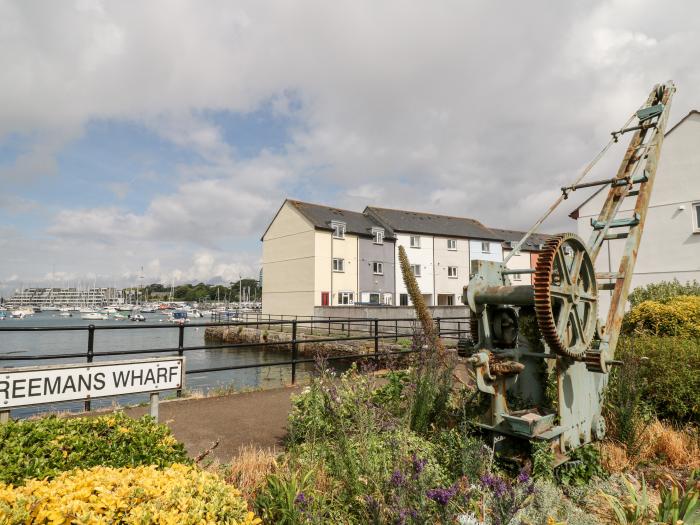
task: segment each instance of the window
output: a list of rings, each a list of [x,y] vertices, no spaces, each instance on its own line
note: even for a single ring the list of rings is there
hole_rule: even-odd
[[[455,266],[448,266],[447,269],[448,277],[451,278],[457,278],[458,276],[458,268]]]
[[[334,272],[344,272],[344,259],[340,258],[334,258],[332,261],[332,267]]]
[[[383,275],[383,263],[381,262],[373,262],[372,265],[373,273],[376,275]]]
[[[453,251],[457,250],[456,240],[454,239],[448,239],[447,242],[447,249]]]
[[[421,266],[419,265],[411,265],[411,268],[413,272],[414,276],[419,277],[421,276]]]
[[[342,222],[336,222],[334,221],[330,223],[333,230],[333,237],[337,239],[344,239],[346,230],[346,224]]]
[[[369,303],[372,304],[380,304],[380,294],[378,293],[370,293],[369,296]]]
[[[692,204],[693,209],[694,231],[696,232],[700,232],[700,202]]]
[[[517,281],[522,281],[522,277],[520,273],[515,273],[517,274],[512,274],[512,280]]]
[[[490,253],[490,242],[482,242],[481,245],[481,249],[482,253]]]
[[[383,301],[385,305],[387,305],[391,306],[393,303],[393,297],[391,293],[385,293],[383,297]]]
[[[350,305],[354,304],[354,296],[353,292],[339,292],[338,295],[338,304],[343,305]]]
[[[420,248],[420,236],[410,236],[410,247],[413,248]]]
[[[378,244],[379,245],[383,244],[384,236],[384,230],[378,229],[373,229],[372,232],[374,239],[374,244]]]
[[[400,306],[408,306],[408,294],[400,294]]]

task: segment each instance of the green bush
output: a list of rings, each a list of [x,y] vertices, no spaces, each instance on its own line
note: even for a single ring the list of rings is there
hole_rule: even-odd
[[[623,360],[646,358],[641,360],[639,373],[643,382],[641,398],[654,409],[658,417],[675,421],[700,423],[700,362],[700,338],[636,336],[634,337],[622,337],[619,343],[616,358]],[[611,383],[615,381],[615,373],[612,374]]]
[[[624,318],[623,329],[627,333],[643,334],[665,336],[675,336],[700,337],[700,296],[678,296],[662,302],[647,300],[634,307]]]
[[[676,279],[672,281],[665,281],[657,283],[653,283],[645,286],[636,288],[629,294],[628,299],[632,308],[647,300],[664,303],[673,298],[679,296],[700,296],[700,284],[696,280],[682,284]]]
[[[117,468],[145,465],[168,466],[174,463],[190,463],[183,445],[175,440],[167,426],[157,424],[148,415],[136,420],[119,413],[113,415],[90,418],[63,418],[51,417],[35,420],[13,421],[0,426],[0,482],[11,484],[20,484],[27,478],[53,478],[63,471],[79,468],[87,469],[98,465]]]

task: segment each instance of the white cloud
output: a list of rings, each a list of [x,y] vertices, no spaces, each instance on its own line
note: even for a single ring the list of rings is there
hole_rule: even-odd
[[[673,77],[680,87],[674,106],[674,120],[699,104],[700,72],[696,66],[700,37],[695,27],[700,5],[686,0],[660,9],[650,0],[634,3],[624,0],[588,3],[514,2],[371,2],[367,1],[235,2],[152,1],[145,3],[82,1],[74,4],[0,0],[0,62],[4,70],[0,99],[0,139],[17,134],[35,139],[14,166],[3,168],[0,176],[16,180],[56,172],[55,154],[92,119],[118,119],[140,123],[177,146],[197,154],[198,161],[180,165],[176,175],[147,171],[163,183],[163,191],[140,209],[120,205],[97,208],[91,204],[59,211],[48,231],[60,252],[62,243],[84,253],[78,238],[104,252],[103,263],[112,272],[120,271],[119,255],[160,262],[156,273],[177,267],[181,275],[200,275],[204,270],[229,275],[243,262],[225,260],[224,253],[238,254],[242,242],[249,262],[258,256],[254,242],[286,193],[354,207],[373,204],[471,216],[493,226],[527,228],[548,205],[559,186],[571,179],[643,99],[653,84]],[[257,158],[243,159],[208,115],[216,111],[251,113],[263,105],[295,119],[290,141],[281,152],[263,151]],[[573,227],[559,214],[552,229]],[[174,245],[176,264],[168,264],[164,252]],[[96,264],[101,259],[88,254],[81,265]],[[128,200],[123,187],[111,187],[116,196]]]

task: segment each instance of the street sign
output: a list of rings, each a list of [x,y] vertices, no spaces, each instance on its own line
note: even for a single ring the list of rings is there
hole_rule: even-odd
[[[32,405],[97,398],[139,393],[152,393],[183,388],[185,367],[184,356],[123,361],[101,362],[85,364],[26,367],[22,368],[0,368],[0,411]]]

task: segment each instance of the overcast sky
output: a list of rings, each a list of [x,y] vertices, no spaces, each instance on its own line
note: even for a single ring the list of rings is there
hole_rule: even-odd
[[[146,281],[230,280],[258,274],[261,252],[260,236],[286,196],[358,210],[369,204],[473,217],[492,227],[527,229],[557,196],[557,188],[570,181],[645,98],[653,85],[673,78],[678,86],[670,123],[700,105],[700,2],[610,1],[330,1],[56,1],[0,0],[0,291],[36,285],[133,284],[143,265]],[[561,212],[546,230],[575,230],[575,224]],[[608,176],[624,151],[618,145],[599,176]],[[585,194],[565,202],[564,213],[572,210]]]

